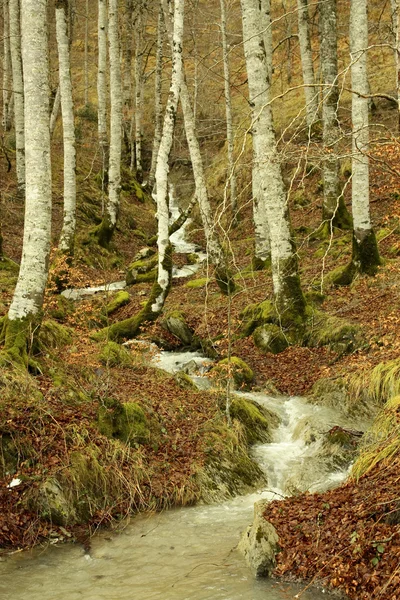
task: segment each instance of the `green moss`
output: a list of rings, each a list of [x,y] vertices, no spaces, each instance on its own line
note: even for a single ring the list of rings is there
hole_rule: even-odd
[[[232,275],[227,267],[220,267],[215,270],[215,279],[218,286],[221,292],[225,295],[229,295],[235,292],[235,283]]]
[[[194,265],[198,263],[199,262],[199,258],[197,254],[193,253],[190,253],[186,255],[187,261],[189,265]]]
[[[294,206],[299,207],[301,208],[309,205],[310,201],[305,190],[301,188],[291,194],[291,198]]]
[[[200,279],[195,279],[187,282],[185,285],[189,288],[194,289],[198,289],[206,286],[212,281],[208,278],[198,278]]]
[[[270,300],[266,300],[258,304],[250,304],[239,314],[243,322],[241,329],[241,332],[244,337],[251,335],[255,329],[263,324],[276,321],[276,312],[274,304]]]
[[[40,315],[31,315],[23,319],[9,320],[7,317],[3,319],[3,324],[2,331],[0,335],[0,340],[4,340],[4,349],[0,354],[0,366],[18,366],[26,368],[31,365],[32,369],[36,370],[36,364],[28,354],[32,349],[32,342],[36,342],[37,334],[39,330],[40,320]]]
[[[325,295],[320,292],[316,290],[311,290],[305,293],[306,302],[312,306],[321,306],[326,298]]]
[[[253,255],[251,266],[252,271],[260,271],[269,269],[271,265],[271,258],[269,257],[266,259],[262,259],[258,257],[254,256]]]
[[[179,372],[175,374],[174,378],[180,388],[184,389],[197,390],[196,386],[192,380],[187,374],[182,371],[179,371]]]
[[[230,407],[230,413],[232,418],[240,421],[244,427],[248,444],[253,444],[257,442],[267,443],[271,442],[271,437],[270,426],[276,427],[279,421],[277,417],[252,400],[235,396],[232,400]]]
[[[374,276],[377,272],[378,268],[382,263],[379,254],[377,242],[373,229],[366,232],[354,233],[352,247],[352,258],[350,263],[344,267],[340,267],[331,273],[329,278],[332,283],[337,286],[348,285],[353,281],[357,274],[364,274]]]
[[[41,351],[45,353],[47,350],[60,348],[69,344],[72,342],[73,334],[72,329],[68,328],[53,320],[48,319],[43,321],[41,325],[38,337],[38,346]]]
[[[127,286],[136,283],[148,282],[154,281],[157,271],[156,267],[158,266],[158,255],[154,255],[147,258],[135,261],[129,265],[126,275]]]
[[[341,160],[340,170],[340,174],[343,178],[347,179],[351,177],[352,173],[352,162],[350,158],[347,158],[342,161]]]
[[[97,419],[99,430],[104,436],[114,439],[118,439],[129,445],[134,445],[146,443],[149,439],[150,433],[146,417],[141,407],[135,402],[122,403],[114,399],[106,399],[99,408]]]
[[[223,382],[230,376],[232,377],[236,385],[240,387],[248,385],[252,383],[254,379],[254,374],[251,368],[243,360],[233,355],[230,359],[228,358],[222,360],[213,368],[211,372],[218,380]]]
[[[132,358],[130,352],[124,347],[112,341],[108,341],[102,349],[100,354],[99,359],[102,364],[107,365],[111,367],[118,366],[132,366]]]
[[[123,290],[117,293],[107,304],[104,310],[104,312],[107,316],[112,314],[121,307],[129,303],[130,299],[130,295],[127,291]]]
[[[288,347],[289,343],[288,337],[287,337],[279,326],[274,324],[265,324],[256,328],[253,334],[254,344],[263,352],[269,352],[276,354],[283,352]]]
[[[312,347],[317,346],[328,346],[333,350],[341,354],[347,353],[356,349],[362,342],[361,330],[359,326],[350,323],[340,318],[328,315],[320,311],[314,311],[308,323],[306,337],[307,345]]]
[[[48,313],[51,318],[62,322],[68,317],[66,316],[73,314],[75,307],[74,302],[64,297],[66,296],[58,295],[55,301],[56,305],[49,308]]]

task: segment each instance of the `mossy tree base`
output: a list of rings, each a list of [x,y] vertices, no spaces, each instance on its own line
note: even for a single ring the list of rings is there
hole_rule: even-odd
[[[235,285],[233,277],[229,270],[226,268],[220,267],[215,269],[215,276],[216,282],[222,294],[229,296],[235,292]]]
[[[373,276],[376,274],[379,267],[382,263],[379,253],[376,237],[373,229],[366,231],[356,231],[353,233],[352,254],[351,262],[347,266],[338,268],[330,274],[330,281],[337,286],[343,286],[350,285],[357,275],[362,274]]]
[[[33,348],[38,335],[41,319],[38,315],[31,315],[23,319],[11,320],[6,316],[2,321],[0,336],[0,341],[4,342],[4,348],[0,355],[0,366],[4,367],[9,366],[29,368],[36,373],[38,369],[37,364],[28,354]]]
[[[91,231],[90,236],[95,239],[100,246],[108,250],[110,249],[110,245],[115,229],[115,225],[112,225],[106,216],[99,225],[95,229]]]

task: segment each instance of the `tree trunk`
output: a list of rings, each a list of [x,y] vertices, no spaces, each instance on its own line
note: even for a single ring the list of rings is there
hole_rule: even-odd
[[[9,18],[9,13],[8,0],[3,0],[3,111],[2,122],[4,131],[10,130],[11,126],[11,100],[12,92],[11,69],[10,39]]]
[[[371,224],[370,215],[369,192],[369,125],[368,94],[367,61],[368,33],[367,0],[351,0],[350,15],[350,43],[352,102],[352,198],[353,232],[352,257],[351,263],[332,279],[338,285],[348,285],[359,272],[374,276],[380,263],[379,253],[376,238]]]
[[[125,45],[123,79],[123,129],[126,148],[128,153],[128,157],[130,157],[132,152],[132,141],[130,131],[130,126],[132,115],[132,47],[133,37],[132,33],[133,27],[133,0],[125,0]]]
[[[150,297],[144,308],[134,317],[113,325],[101,331],[93,337],[98,338],[119,339],[135,337],[144,321],[154,321],[161,312],[170,288],[172,279],[172,250],[169,238],[168,180],[168,162],[173,140],[173,135],[181,85],[183,76],[182,49],[184,6],[184,0],[175,0],[174,6],[172,68],[172,75],[169,95],[165,113],[162,137],[157,160],[156,177],[156,190],[158,229],[157,243],[158,247],[158,271],[157,280],[152,289]],[[169,5],[172,0],[167,0]]]
[[[163,112],[162,99],[162,81],[163,59],[163,42],[165,29],[163,11],[161,4],[160,5],[159,14],[158,18],[157,37],[156,64],[155,75],[155,112],[154,116],[155,126],[153,140],[152,156],[149,177],[149,190],[153,189],[155,178],[155,173],[157,161],[157,157],[161,139],[162,131],[162,116]]]
[[[250,101],[252,112],[252,133],[254,157],[254,167],[260,192],[259,202],[263,203],[268,220],[271,243],[271,259],[275,305],[282,323],[296,324],[304,320],[306,303],[301,289],[295,245],[291,235],[287,199],[282,176],[280,161],[277,150],[270,103],[270,85],[269,76],[271,72],[272,48],[261,43],[263,22],[258,0],[241,0],[245,57],[247,70]]]
[[[139,7],[135,30],[135,101],[134,126],[135,151],[134,155],[135,159],[134,169],[136,174],[137,179],[141,182],[143,178],[142,151],[142,120],[143,98],[144,89],[143,66],[143,8],[141,4]]]
[[[85,0],[85,26],[84,49],[84,104],[86,108],[89,103],[88,95],[89,91],[89,78],[88,57],[89,51],[88,53],[89,39],[89,0]]]
[[[225,98],[226,120],[227,142],[228,168],[228,178],[230,190],[230,200],[233,225],[237,224],[238,216],[237,196],[236,191],[236,180],[234,160],[234,138],[231,94],[229,56],[229,51],[227,39],[227,24],[225,0],[220,0],[221,18],[221,32],[224,70],[224,86]]]
[[[398,129],[400,132],[400,0],[391,0],[391,13],[394,42],[395,73],[395,84],[397,93],[398,125]]]
[[[204,169],[199,143],[196,134],[194,116],[187,84],[184,76],[183,78],[180,97],[184,119],[184,123],[187,141],[189,149],[195,183],[195,192],[198,203],[206,240],[207,252],[211,264],[215,266],[215,275],[217,283],[223,293],[228,294],[233,292],[235,287],[234,282],[228,268],[227,259],[218,235],[213,217],[213,212],[209,200]],[[169,36],[171,28],[168,13],[164,9],[164,15]],[[166,0],[163,0],[165,7]]]
[[[56,31],[59,62],[59,74],[62,118],[63,128],[64,160],[64,203],[63,224],[59,244],[59,251],[72,257],[74,250],[76,223],[76,158],[74,112],[72,89],[68,28],[68,0],[56,0]]]
[[[51,227],[51,180],[49,114],[49,85],[46,0],[21,0],[22,55],[24,78],[26,171],[26,191],[25,220],[22,257],[19,276],[9,311],[5,332],[5,343],[6,359],[14,361],[27,363],[27,343],[31,334],[35,332],[40,316],[48,273]]]
[[[298,30],[300,50],[303,77],[306,106],[306,117],[307,125],[310,129],[318,119],[318,94],[314,85],[315,83],[312,52],[310,34],[308,0],[297,0],[298,12]]]
[[[121,174],[122,128],[122,88],[119,35],[118,8],[118,0],[109,0],[108,19],[108,26],[110,69],[110,137],[108,183],[108,197],[102,222],[94,233],[102,247],[108,247],[114,233],[118,218],[120,202]]]
[[[12,72],[14,100],[14,115],[16,146],[16,170],[18,186],[18,194],[21,198],[25,198],[25,144],[24,121],[24,103],[23,80],[22,67],[21,44],[20,17],[20,5],[19,0],[9,0],[9,21],[10,41]]]
[[[337,46],[337,15],[336,0],[324,0],[319,6],[320,36],[320,58],[323,89],[322,93],[323,115],[323,143],[325,151],[323,167],[324,195],[322,217],[323,222],[321,230],[326,235],[331,235],[334,226],[345,230],[351,228],[351,217],[346,207],[340,185],[338,163],[336,152],[337,143],[340,136],[340,130],[337,115],[339,98],[338,77]]]
[[[103,190],[107,190],[107,182],[109,163],[109,151],[107,125],[107,0],[98,0],[98,69],[97,84],[98,106],[98,134],[100,147],[102,152],[103,166],[102,172],[103,180]]]
[[[258,168],[255,168],[256,162],[255,158],[253,159],[252,182],[253,208],[253,215],[255,235],[255,250],[252,265],[254,270],[261,270],[271,264],[271,245],[270,241],[268,220],[263,200],[261,183],[259,180],[260,176]]]
[[[53,136],[56,125],[60,110],[61,104],[61,98],[60,87],[58,84],[57,88],[53,103],[50,119],[50,133],[51,137]]]

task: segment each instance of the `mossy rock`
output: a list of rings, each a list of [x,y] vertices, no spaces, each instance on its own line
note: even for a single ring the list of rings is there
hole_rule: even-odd
[[[117,366],[128,367],[132,365],[132,357],[129,351],[124,347],[117,343],[112,341],[108,341],[103,347],[100,354],[99,359],[101,363],[108,366],[113,367]]]
[[[73,302],[64,296],[60,295],[56,299],[56,305],[50,308],[48,312],[51,318],[57,321],[63,322],[69,315],[73,314],[75,307]]]
[[[254,380],[254,373],[250,367],[243,360],[233,355],[230,359],[228,358],[221,360],[211,371],[212,374],[218,382],[225,382],[231,373],[234,383],[239,387],[249,386]]]
[[[340,266],[330,272],[327,277],[326,280],[330,283],[335,286],[347,286],[351,284],[354,278],[355,269],[349,268],[352,264],[351,262],[350,265]]]
[[[305,189],[300,188],[291,194],[291,198],[294,206],[302,208],[309,205],[310,201],[305,190]]]
[[[246,433],[247,443],[250,445],[258,442],[265,443],[271,442],[271,432],[270,428],[278,426],[279,422],[279,418],[268,410],[252,400],[246,398],[235,396],[232,400],[230,407],[230,412],[231,418],[239,420],[242,424]]]
[[[326,296],[320,292],[316,290],[311,290],[307,292],[306,291],[305,296],[306,300],[308,304],[312,306],[317,307],[321,306],[325,300]]]
[[[38,344],[40,351],[45,352],[49,349],[54,349],[61,348],[71,343],[73,338],[73,330],[53,320],[48,319],[43,321],[41,325],[38,337]]]
[[[130,294],[126,290],[122,290],[113,296],[113,297],[107,304],[104,310],[105,315],[109,316],[115,312],[121,307],[129,303],[130,299]]]
[[[78,518],[74,504],[69,494],[64,490],[64,486],[54,477],[49,477],[39,488],[32,506],[38,513],[41,517],[57,525],[65,526],[73,524],[77,522]]]
[[[245,338],[252,333],[258,327],[266,323],[272,323],[276,318],[276,314],[275,307],[272,301],[266,300],[261,303],[248,305],[240,314],[240,316],[243,322],[241,329],[241,333]]]
[[[140,283],[145,282],[154,281],[157,271],[158,259],[158,255],[151,255],[146,258],[133,261],[129,266],[126,275],[126,279],[127,285],[132,285],[136,283]]]
[[[192,280],[191,280],[186,283],[186,287],[193,289],[197,289],[205,287],[211,282],[211,279],[207,278],[200,278]]]
[[[352,324],[341,318],[330,316],[320,311],[315,311],[308,325],[306,337],[306,342],[308,346],[313,347],[328,346],[334,351],[340,354],[344,354],[356,350],[362,343],[361,328],[357,325]]]
[[[150,436],[150,432],[145,414],[142,409],[137,403],[133,402],[122,403],[114,399],[105,399],[99,408],[97,417],[97,421],[100,433],[111,439],[117,439],[129,445],[137,445],[147,443]]]
[[[283,352],[289,345],[289,341],[287,337],[279,326],[274,324],[266,324],[259,327],[254,331],[253,336],[254,343],[261,351],[266,353],[269,352],[276,354]]]
[[[165,318],[161,320],[161,326],[181,341],[184,346],[192,346],[194,336],[193,335],[193,330],[186,324],[185,319],[183,315],[180,311],[174,311],[167,314]]]
[[[174,378],[179,387],[183,389],[193,390],[197,390],[196,386],[188,374],[187,375],[184,371],[180,371],[175,374]]]

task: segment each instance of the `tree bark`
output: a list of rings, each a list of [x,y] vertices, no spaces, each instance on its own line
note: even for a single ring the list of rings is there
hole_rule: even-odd
[[[58,248],[61,253],[72,256],[74,251],[76,223],[76,150],[74,116],[74,110],[72,90],[68,27],[68,0],[56,0],[56,31],[59,62],[59,74],[62,118],[63,128],[64,160],[64,202],[63,225]]]
[[[348,285],[358,273],[373,275],[377,272],[380,260],[376,238],[372,226],[370,216],[369,189],[369,121],[367,60],[368,34],[367,0],[351,0],[350,15],[350,46],[351,68],[352,105],[352,198],[353,232],[352,259],[349,265],[333,277],[333,282],[338,285]]]
[[[297,0],[298,12],[298,30],[300,50],[303,77],[306,108],[306,117],[307,125],[310,129],[318,119],[318,94],[314,86],[315,82],[314,73],[312,52],[310,34],[308,0]]]
[[[53,136],[56,125],[60,110],[61,104],[61,98],[60,87],[58,84],[57,88],[53,103],[50,119],[50,133],[51,137]]]
[[[98,134],[100,147],[102,152],[103,166],[103,188],[107,190],[107,182],[109,162],[109,151],[107,125],[107,0],[98,0],[98,69],[97,84],[98,106]]]
[[[134,12],[133,0],[125,0],[125,44],[123,78],[123,130],[125,143],[129,157],[131,157],[132,149],[131,129],[130,125],[132,117],[132,64],[133,22],[133,10]],[[129,164],[131,159],[129,158]]]
[[[25,144],[24,121],[24,99],[23,84],[20,23],[20,5],[19,0],[9,0],[9,21],[10,41],[12,72],[14,100],[14,115],[16,146],[16,170],[18,186],[18,194],[21,198],[25,198]]]
[[[160,2],[159,16],[158,14],[157,39],[156,59],[155,80],[155,101],[154,118],[155,124],[153,140],[152,156],[148,182],[150,191],[153,188],[155,180],[155,173],[157,161],[157,157],[161,139],[162,131],[162,116],[163,112],[162,99],[162,81],[163,59],[163,44],[165,29],[164,19],[162,6]]]
[[[84,104],[86,108],[89,103],[89,99],[88,95],[89,91],[89,76],[88,57],[89,51],[88,53],[89,41],[89,0],[85,0],[85,24],[84,47]]]
[[[50,248],[51,222],[51,179],[49,113],[49,85],[46,0],[21,0],[22,55],[24,79],[25,113],[26,183],[26,197],[25,220],[22,258],[18,280],[8,314],[5,336],[6,357],[12,360],[27,363],[27,342],[33,328],[40,319],[44,293],[48,275],[48,264]]]
[[[225,98],[226,120],[227,144],[228,168],[228,178],[230,190],[230,201],[232,216],[233,225],[237,224],[238,216],[238,212],[236,188],[236,180],[234,160],[234,135],[233,128],[232,105],[230,79],[229,51],[227,39],[227,24],[225,0],[220,0],[221,20],[221,31],[224,74],[224,88]]]
[[[337,42],[337,13],[336,0],[324,0],[319,6],[320,36],[320,58],[323,89],[322,93],[323,141],[325,153],[323,165],[324,197],[322,215],[322,227],[325,235],[330,235],[334,226],[345,230],[351,228],[351,216],[347,210],[341,190],[337,157],[336,152],[337,143],[340,136],[340,130],[337,115],[339,98],[338,77]]]
[[[136,176],[139,181],[142,181],[143,177],[142,152],[142,114],[144,89],[143,66],[143,7],[140,3],[138,10],[137,20],[135,25],[135,97],[134,128],[135,150],[134,155],[135,161],[134,166],[131,170],[135,170]]]
[[[2,122],[4,131],[10,130],[11,126],[11,103],[12,91],[11,68],[10,40],[9,17],[9,11],[8,0],[3,0],[3,109]]]
[[[262,17],[258,0],[241,0],[245,57],[247,70],[250,101],[252,112],[252,132],[254,159],[254,168],[256,172],[256,184],[259,189],[259,202],[263,203],[268,220],[271,245],[271,262],[275,303],[281,322],[291,324],[302,322],[305,317],[305,300],[301,289],[295,245],[291,235],[287,199],[282,176],[280,160],[277,150],[270,101],[270,87],[269,74],[271,73],[272,47],[266,47],[262,32]]]

